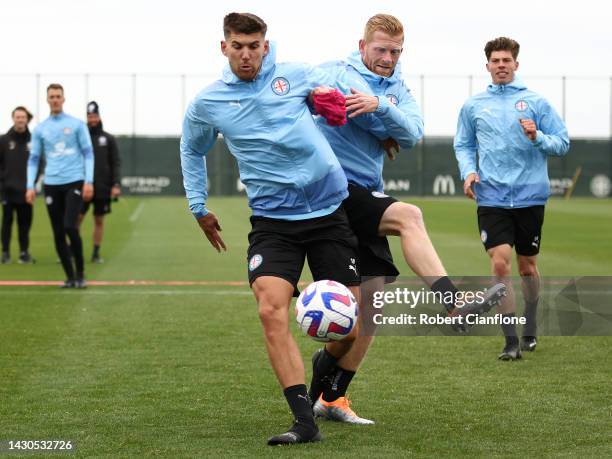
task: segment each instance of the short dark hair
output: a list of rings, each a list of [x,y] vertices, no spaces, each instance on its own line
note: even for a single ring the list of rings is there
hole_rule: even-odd
[[[250,13],[235,13],[230,13],[224,17],[223,26],[223,30],[226,40],[232,32],[234,33],[247,34],[260,33],[265,37],[267,30],[267,25],[262,19],[255,15]]]
[[[20,111],[21,111],[25,112],[29,123],[32,120],[33,116],[24,106],[18,106],[13,110],[11,115],[14,116],[15,112]]]
[[[510,38],[506,37],[498,37],[486,43],[484,50],[488,62],[493,51],[510,51],[514,60],[516,60],[519,54],[520,46],[518,42]]]
[[[62,91],[63,94],[64,90],[64,89],[62,85],[58,83],[51,83],[47,88],[47,92],[48,94],[49,90],[53,89]]]

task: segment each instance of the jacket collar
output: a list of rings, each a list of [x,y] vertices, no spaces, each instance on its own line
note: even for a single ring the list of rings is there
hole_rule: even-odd
[[[7,136],[15,140],[24,140],[26,141],[30,139],[30,134],[29,130],[26,125],[26,129],[23,133],[18,133],[12,126],[7,132]]]
[[[519,91],[523,90],[527,88],[521,80],[516,76],[515,76],[514,80],[508,84],[502,85],[497,85],[492,83],[488,85],[487,90],[489,93],[496,94],[500,94],[504,93],[513,94]]]

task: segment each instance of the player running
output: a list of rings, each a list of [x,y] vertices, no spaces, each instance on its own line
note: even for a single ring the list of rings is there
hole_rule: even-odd
[[[519,64],[517,60],[520,47],[516,41],[506,37],[498,37],[485,45],[486,67],[493,80],[485,92],[476,95],[467,100],[460,112],[454,146],[466,196],[477,201],[478,225],[482,242],[490,258],[492,273],[510,285],[508,297],[499,310],[504,316],[513,317],[516,311],[515,294],[510,284],[512,251],[515,247],[525,306],[525,324],[521,346],[523,350],[534,351],[537,343],[536,313],[539,296],[540,277],[537,265],[546,202],[550,193],[547,166],[547,156],[563,156],[569,151],[569,137],[564,123],[547,100],[527,88],[515,74]],[[502,325],[506,343],[498,359],[515,360],[522,357],[515,325],[511,323]]]
[[[230,13],[224,19],[224,39],[220,46],[229,63],[220,79],[200,92],[190,104],[185,115],[180,148],[184,186],[191,211],[211,244],[217,251],[226,250],[216,216],[206,208],[207,192],[206,155],[221,132],[232,155],[236,158],[252,211],[247,262],[249,282],[258,304],[268,356],[295,420],[290,430],[267,440],[269,445],[313,442],[321,439],[308,398],[303,363],[299,349],[289,329],[288,310],[292,296],[296,296],[298,281],[307,256],[314,280],[331,279],[348,286],[357,294],[359,281],[356,263],[356,239],[350,228],[341,202],[348,195],[346,177],[331,148],[315,124],[307,102],[318,86],[332,82],[323,71],[303,64],[275,63],[275,46],[265,39],[267,25],[259,17],[248,13]]]
[[[93,196],[93,170],[94,162],[92,146],[88,131],[84,122],[63,112],[63,105],[65,101],[63,86],[56,84],[50,84],[47,89],[47,100],[52,114],[35,128],[32,135],[32,147],[28,163],[26,201],[32,205],[35,199],[34,181],[38,170],[40,158],[43,153],[46,161],[44,173],[44,191],[47,208],[53,231],[56,250],[67,278],[61,288],[86,288],[82,247],[82,242],[78,228],[78,220],[83,201],[90,201]],[[70,241],[70,251],[67,244],[66,238]],[[70,252],[71,250],[74,260],[74,266]]]
[[[314,403],[315,415],[328,419],[357,424],[373,424],[373,421],[359,417],[350,407],[345,394],[373,339],[372,324],[364,325],[364,309],[371,308],[373,291],[383,290],[385,279],[392,282],[399,273],[394,264],[386,236],[399,236],[406,264],[434,291],[447,298],[453,297],[458,291],[449,278],[428,235],[420,208],[400,201],[383,193],[382,171],[385,149],[397,144],[403,148],[412,148],[423,137],[423,120],[416,102],[402,79],[399,60],[403,50],[404,35],[402,23],[392,15],[378,14],[368,20],[363,37],[359,42],[359,50],[350,55],[346,61],[337,61],[321,66],[351,93],[347,98],[346,105],[350,122],[339,128],[332,128],[323,119],[318,119],[318,125],[328,140],[347,175],[349,195],[344,204],[351,226],[359,240],[360,274],[369,279],[362,283],[360,325],[369,331],[359,334],[349,350],[341,343],[330,343],[313,355],[313,374],[309,394]],[[459,309],[451,302],[444,304],[450,315],[486,312],[499,302],[506,290],[502,283],[488,290],[484,301]]]

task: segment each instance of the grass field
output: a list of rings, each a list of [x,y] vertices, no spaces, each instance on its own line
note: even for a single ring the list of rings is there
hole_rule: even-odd
[[[321,422],[325,442],[301,447],[271,449],[264,444],[268,436],[283,431],[290,423],[290,414],[267,361],[254,301],[246,284],[246,254],[249,211],[243,198],[215,198],[209,204],[220,220],[229,252],[217,255],[200,232],[181,198],[125,199],[113,206],[101,255],[108,261],[102,265],[87,265],[87,278],[104,281],[159,281],[159,285],[94,286],[84,291],[61,291],[55,286],[0,286],[0,441],[24,439],[71,439],[80,457],[216,457],[220,456],[337,457],[612,457],[612,337],[542,337],[538,350],[521,361],[505,363],[495,360],[502,343],[499,337],[379,337],[349,391],[357,412],[378,422],[375,426],[350,426]],[[547,208],[540,270],[546,276],[612,275],[612,205],[608,200],[555,200]],[[487,275],[489,263],[478,238],[473,202],[450,200],[413,200],[422,207],[431,236],[451,275]],[[35,214],[31,252],[39,260],[35,266],[0,265],[0,281],[64,280],[51,243],[49,222],[39,198]],[[300,335],[294,329],[305,359],[309,359],[317,344]],[[86,256],[91,254],[90,217],[83,230]],[[392,245],[398,263],[402,258],[396,240]],[[198,285],[173,285],[172,281],[198,281]]]

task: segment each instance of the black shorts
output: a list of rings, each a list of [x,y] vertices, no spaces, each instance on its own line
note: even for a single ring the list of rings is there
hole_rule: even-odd
[[[72,182],[72,183],[57,185],[44,185],[44,189],[45,201],[50,218],[54,227],[62,227],[66,229],[78,228],[79,214],[83,204],[82,193],[83,181]]]
[[[343,203],[348,216],[351,227],[358,239],[358,253],[360,264],[360,271],[362,276],[386,276],[386,282],[393,282],[399,273],[394,264],[387,238],[378,234],[378,229],[383,215],[387,208],[398,201],[393,197],[355,185],[348,184],[349,196]]]
[[[279,277],[288,281],[294,286],[294,296],[300,295],[297,286],[306,256],[314,280],[333,280],[348,286],[360,285],[359,267],[356,253],[357,239],[351,230],[343,207],[341,205],[336,211],[327,216],[304,220],[291,221],[255,216],[251,216],[252,229],[248,236],[249,242],[247,257],[249,282],[250,286],[259,276],[270,276]]]
[[[88,211],[91,204],[93,204],[93,214],[96,216],[100,216],[105,215],[111,213],[111,202],[110,198],[104,199],[99,199],[95,198],[89,202],[84,202],[81,210],[81,214],[86,214]]]
[[[508,244],[515,247],[517,255],[532,256],[539,254],[541,239],[541,232],[544,219],[545,207],[541,205],[522,208],[516,208],[478,207],[477,211],[480,236],[486,250],[504,244]]]

